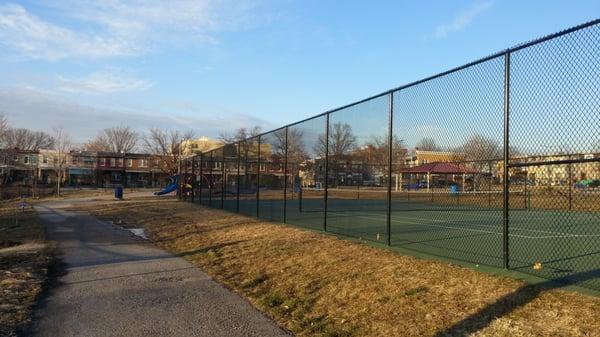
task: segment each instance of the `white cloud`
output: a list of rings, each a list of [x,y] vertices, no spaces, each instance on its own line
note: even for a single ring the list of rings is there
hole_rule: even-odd
[[[114,70],[107,70],[103,71],[99,71],[82,78],[74,78],[58,77],[59,85],[59,89],[66,92],[77,93],[95,93],[104,94],[120,92],[139,91],[145,90],[153,86],[150,82],[124,75]]]
[[[97,57],[129,55],[135,53],[134,47],[129,45],[128,42],[106,34],[93,34],[77,32],[45,21],[30,13],[21,6],[13,4],[0,5],[0,43],[7,47],[18,51],[24,55],[36,59],[58,60],[67,57]]]
[[[251,14],[257,5],[257,1],[207,0],[180,0],[164,1],[160,0],[104,1],[65,0],[39,2],[45,17],[60,18],[60,24],[33,14],[21,5],[15,4],[0,5],[0,43],[30,58],[52,60],[68,58],[95,58],[136,55],[175,44],[181,46],[192,46],[196,44],[218,43],[216,36],[218,32],[238,29],[252,23],[255,17]],[[261,19],[268,19],[267,15]]]
[[[190,104],[180,112],[173,112],[174,109],[166,107],[161,111],[148,112],[135,109],[120,107],[94,107],[57,96],[50,93],[28,89],[0,88],[0,106],[7,115],[12,126],[38,130],[47,130],[53,126],[64,126],[74,138],[76,142],[83,143],[103,129],[117,125],[128,125],[143,134],[152,127],[181,130],[193,130],[199,135],[217,137],[220,131],[231,131],[238,128],[256,125],[260,125],[267,129],[274,126],[270,122],[243,113],[235,112],[222,108],[215,107],[201,109]],[[223,130],[224,125],[228,130]]]
[[[494,5],[493,1],[487,1],[483,2],[477,2],[471,7],[467,9],[460,12],[452,21],[448,23],[440,24],[435,30],[433,36],[436,38],[443,38],[447,37],[450,33],[458,32],[464,30],[475,18],[489,10]]]

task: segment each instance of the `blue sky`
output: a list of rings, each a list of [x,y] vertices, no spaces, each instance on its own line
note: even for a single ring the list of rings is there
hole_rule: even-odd
[[[0,1],[0,108],[15,126],[45,129],[61,124],[70,129],[76,141],[83,142],[103,128],[121,124],[131,125],[141,131],[151,127],[194,129],[198,135],[216,136],[221,132],[244,126],[261,125],[265,131],[372,95],[468,62],[514,45],[600,17],[600,1],[370,1],[295,1],[291,0],[213,1],[120,1],[88,2],[80,0],[58,1]]]

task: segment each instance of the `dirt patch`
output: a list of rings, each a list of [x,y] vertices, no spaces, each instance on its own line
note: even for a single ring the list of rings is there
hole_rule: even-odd
[[[362,244],[281,225],[263,222],[243,216],[168,199],[139,197],[124,201],[82,206],[88,211],[100,217],[145,228],[148,235],[156,244],[187,259],[230,288],[246,297],[249,301],[299,336],[593,336],[600,335],[600,298],[549,287],[533,286],[510,278],[494,276],[450,264],[401,255]]]
[[[2,240],[0,244],[0,336],[17,336],[18,332],[26,327],[30,320],[30,311],[40,295],[47,279],[48,268],[54,260],[53,254],[54,250],[51,244],[43,241],[44,235],[42,226],[34,210],[29,208],[22,212],[17,209],[18,201],[2,202],[0,209],[0,236]]]

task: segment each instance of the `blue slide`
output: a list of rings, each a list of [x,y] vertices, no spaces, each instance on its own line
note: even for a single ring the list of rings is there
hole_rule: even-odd
[[[162,190],[154,193],[155,196],[159,196],[171,193],[172,192],[177,190],[178,188],[178,181],[177,176],[174,176],[170,178],[171,182]]]

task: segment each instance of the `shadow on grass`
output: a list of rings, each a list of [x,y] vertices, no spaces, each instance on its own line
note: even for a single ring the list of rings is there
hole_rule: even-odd
[[[487,327],[493,320],[504,316],[532,301],[539,296],[542,292],[567,286],[576,285],[584,281],[600,278],[600,269],[596,269],[590,271],[578,273],[564,277],[549,280],[539,284],[527,284],[504,296],[475,313],[444,330],[437,333],[434,337],[464,336],[468,336]]]
[[[47,300],[55,290],[64,284],[60,278],[67,274],[67,267],[56,248],[54,248],[49,252],[51,261],[48,266],[46,277],[41,286],[41,290],[32,306],[29,310],[28,319],[24,325],[19,326],[16,330],[17,336],[31,336],[36,313],[47,305]]]

